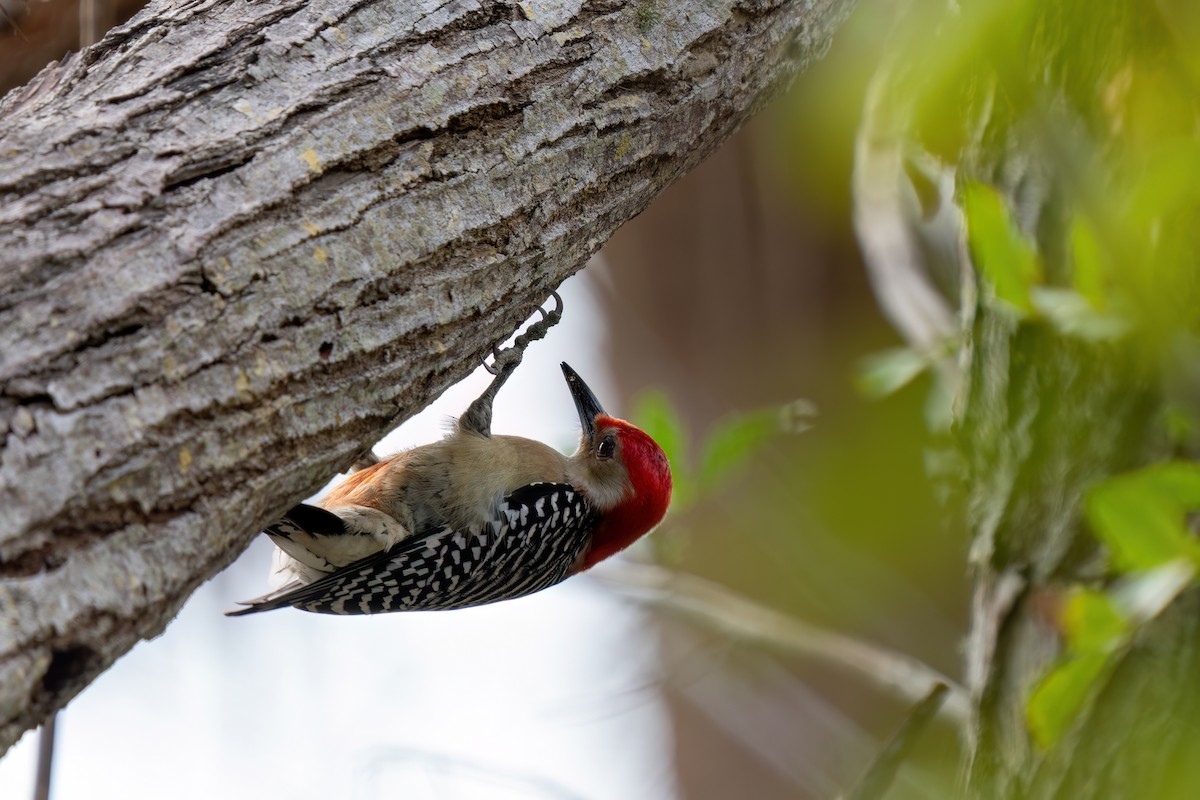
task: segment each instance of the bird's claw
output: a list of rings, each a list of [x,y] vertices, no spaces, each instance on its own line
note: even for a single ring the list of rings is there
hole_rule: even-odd
[[[547,327],[554,325],[561,319],[561,315],[563,308],[562,298],[557,291],[553,290],[550,293],[551,298],[555,301],[555,307],[553,311],[547,312],[540,304],[536,309],[542,316],[541,324],[546,324]]]
[[[554,309],[548,312],[540,304],[536,309],[541,315],[541,319],[531,325],[524,333],[517,336],[511,347],[502,349],[496,344],[491,347],[493,362],[489,364],[485,356],[479,357],[487,373],[497,377],[503,372],[511,371],[520,362],[523,352],[531,342],[543,338],[551,327],[558,323],[561,319],[563,304],[561,297],[557,291],[551,291],[550,295],[556,303]]]
[[[459,425],[461,429],[476,432],[490,437],[492,403],[499,390],[522,360],[524,351],[532,341],[543,338],[549,329],[560,320],[563,307],[561,298],[557,292],[550,292],[555,301],[555,307],[550,313],[538,306],[541,317],[522,334],[515,337],[513,345],[507,348],[492,347],[493,362],[489,365],[485,356],[480,358],[484,368],[494,377],[487,389],[477,398],[460,418]]]
[[[556,290],[552,290],[550,294],[555,302],[555,307],[553,311],[549,312],[548,317],[554,320],[553,324],[560,320],[563,309],[563,302],[561,297]],[[542,308],[539,305],[539,310]]]

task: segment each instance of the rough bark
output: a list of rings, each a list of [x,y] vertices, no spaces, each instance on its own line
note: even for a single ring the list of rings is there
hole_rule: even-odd
[[[542,298],[663,187],[703,158],[795,71],[822,53],[849,0],[738,2],[388,2],[293,0],[272,2],[158,2],[84,52],[48,69],[0,103],[0,245],[7,265],[0,279],[0,508],[0,751],[66,701],[140,639],[158,634],[197,585],[231,561],[262,525],[344,468],[389,429],[474,367],[479,352],[511,331]]]

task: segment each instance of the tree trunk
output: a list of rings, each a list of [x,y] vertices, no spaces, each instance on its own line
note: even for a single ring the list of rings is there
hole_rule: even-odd
[[[159,634],[195,587],[231,561],[262,526],[348,465],[390,429],[471,369],[487,346],[504,338],[561,281],[670,182],[701,160],[796,71],[822,53],[851,2],[583,2],[532,0],[517,3],[278,0],[271,2],[158,2],[84,52],[48,69],[0,102],[0,241],[7,265],[0,277],[0,431],[7,431],[0,462],[0,717],[0,752],[70,698],[140,639]]]

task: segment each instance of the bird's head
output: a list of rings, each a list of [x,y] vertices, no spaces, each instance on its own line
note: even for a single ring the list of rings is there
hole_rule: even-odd
[[[575,568],[575,572],[583,571],[623,549],[654,528],[665,515],[672,492],[672,477],[667,457],[659,445],[646,433],[630,423],[607,415],[591,391],[574,370],[563,362],[562,369],[579,414],[582,429],[580,447],[572,458],[578,486],[584,491],[590,504],[601,518],[591,544]]]

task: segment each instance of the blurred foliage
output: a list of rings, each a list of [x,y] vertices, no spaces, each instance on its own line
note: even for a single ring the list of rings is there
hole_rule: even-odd
[[[946,298],[963,304],[964,330],[932,353],[861,338],[876,353],[860,362],[854,387],[886,408],[873,418],[836,393],[834,402],[814,389],[824,411],[821,425],[796,448],[773,445],[769,414],[716,430],[690,450],[687,432],[663,397],[645,398],[637,418],[667,447],[676,477],[675,515],[702,507],[709,518],[688,521],[721,531],[713,556],[725,580],[793,613],[917,650],[918,626],[895,611],[903,592],[885,584],[899,573],[932,594],[945,590],[935,570],[964,572],[966,532],[993,537],[974,567],[1014,572],[1030,582],[1032,595],[1051,598],[1051,619],[1025,619],[1047,649],[1016,666],[1030,671],[1012,694],[984,701],[1018,704],[1001,710],[1003,748],[1026,726],[1039,755],[1003,753],[1017,772],[1063,741],[1118,665],[1176,598],[1195,586],[1200,547],[1187,521],[1197,504],[1200,408],[1200,224],[1200,8],[1193,0],[1039,2],[1035,0],[916,0],[910,3],[865,2],[820,71],[840,62],[841,75],[807,86],[773,147],[771,164],[817,187],[807,223],[835,225],[851,211],[842,150],[825,158],[856,129],[867,72],[882,58],[885,89],[880,96],[911,139],[905,144],[949,167],[957,179],[954,195],[933,200],[952,205],[964,224],[957,252],[970,255],[976,292]],[[951,509],[923,505],[933,471],[939,481],[967,489],[967,524]],[[928,393],[926,425],[957,446],[931,450],[897,411],[920,414],[919,393]],[[727,510],[711,496],[743,469],[751,476]],[[1026,633],[1016,623],[996,636],[1004,649]],[[988,408],[964,425],[964,407],[989,402]],[[1061,548],[1044,545],[1053,534],[1063,537]]]
[[[915,81],[922,140],[943,157],[962,164],[960,200],[968,220],[972,255],[997,298],[1032,313],[1029,289],[1042,283],[1075,291],[1097,310],[1121,308],[1131,315],[1139,333],[1159,345],[1184,330],[1196,331],[1200,283],[1196,268],[1200,245],[1200,142],[1197,138],[1200,103],[1196,49],[1197,17],[1186,2],[1091,2],[1068,0],[1054,3],[982,1],[963,4],[961,14],[940,16],[935,27],[945,27],[938,41],[952,46],[914,48],[920,62],[909,71]],[[963,153],[1006,152],[1001,168],[1025,170],[1023,175],[996,173],[994,162],[963,158]],[[997,184],[1028,207],[1009,209],[985,184]],[[1064,219],[1046,218],[1034,205],[1040,192]],[[1026,186],[1012,185],[1013,178],[1029,182]]]
[[[1043,280],[1043,267],[1034,246],[1027,241],[1014,224],[999,193],[990,187],[976,182],[968,182],[962,189],[962,202],[971,254],[974,263],[992,289],[996,300],[1010,305],[1019,315],[1032,314],[1034,310],[1030,289]]]
[[[1044,748],[1056,744],[1112,661],[1110,657],[1127,645],[1139,626],[1153,618],[1191,582],[1200,567],[1200,542],[1188,531],[1187,515],[1200,510],[1200,464],[1171,461],[1120,475],[1093,488],[1086,501],[1086,513],[1092,529],[1107,546],[1115,568],[1126,576],[1106,592],[1079,588],[1071,596],[1059,617],[1066,636],[1068,655],[1035,687],[1028,706],[1029,722],[1036,739]]]
[[[653,391],[642,394],[636,403],[634,417],[645,431],[661,445],[671,465],[673,482],[672,510],[677,514],[685,512],[704,494],[715,490],[770,440],[784,433],[797,433],[807,429],[809,418],[815,414],[815,406],[802,400],[786,406],[732,413],[712,425],[700,448],[701,455],[697,461],[692,462],[681,414],[663,392]]]
[[[1030,726],[1039,744],[1047,748],[1057,741],[1082,706],[1109,662],[1109,656],[1124,642],[1128,627],[1124,619],[1104,594],[1080,589],[1068,600],[1063,617],[1071,654],[1034,689],[1027,710]]]
[[[1071,232],[1074,277],[1073,288],[1046,286],[1043,266],[1035,248],[1020,231],[999,192],[984,183],[968,182],[962,190],[962,202],[972,260],[997,301],[1020,318],[1041,318],[1056,328],[1059,333],[1087,341],[1117,340],[1131,329],[1126,320],[1108,310],[1113,306],[1102,281],[1101,258],[1095,235],[1084,222],[1077,220]]]
[[[1043,582],[1050,573],[1067,582],[1056,617],[1062,637],[1062,659],[1031,687],[1025,712],[1033,740],[1046,749],[1057,745],[1146,623],[1195,582],[1200,549],[1188,516],[1200,509],[1200,466],[1193,462],[1200,419],[1200,383],[1193,378],[1200,322],[1200,79],[1200,4],[1187,0],[1089,2],[1085,0],[971,0],[957,4],[920,0],[906,5],[884,59],[890,85],[883,102],[908,124],[913,143],[956,171],[957,189],[952,199],[965,224],[964,251],[970,255],[978,293],[966,301],[967,330],[955,345],[969,355],[967,400],[994,402],[994,408],[973,409],[972,426],[960,440],[977,492],[1010,492],[997,503],[976,505],[1013,519],[976,517],[971,523],[990,536],[1049,536],[1049,528],[1068,526],[1080,541],[1064,564],[1026,563],[1046,550],[1000,539],[991,554]],[[862,363],[857,386],[871,397],[896,392],[938,362],[928,354],[897,348]],[[1075,428],[1058,425],[1077,405],[1088,437],[1114,443],[1095,449]],[[1104,412],[1113,408],[1152,418],[1149,423]],[[1047,531],[1028,531],[1039,518]]]
[[[1026,710],[1030,728],[1039,745],[1048,748],[1058,743],[1087,702],[1092,699],[1102,677],[1115,666],[1117,656],[1129,647],[1140,627],[1155,617],[1196,578],[1195,555],[1159,564],[1156,568],[1132,572],[1105,592],[1078,587],[1070,593],[1058,618],[1067,642],[1066,656],[1034,687]]]
[[[963,623],[953,615],[965,606],[962,569],[963,549],[949,531],[955,518],[933,500],[921,462],[922,440],[919,427],[901,424],[919,410],[928,381],[922,380],[879,403],[863,403],[848,390],[842,400],[822,394],[820,416],[814,419],[815,403],[798,401],[724,415],[697,436],[685,423],[684,407],[658,391],[642,394],[629,417],[663,445],[672,466],[676,492],[663,530],[650,538],[657,559],[673,568],[711,577],[764,605],[813,624],[908,652],[951,674],[958,662],[955,647]],[[778,747],[790,753],[807,730],[821,730],[839,712],[851,715],[828,734],[827,748],[837,748],[838,760],[819,764],[818,773],[844,787],[851,786],[874,749],[848,750],[848,732],[885,739],[908,709],[904,702],[820,663],[784,657],[783,666],[830,704],[824,721],[815,721],[794,704],[798,696],[779,686],[759,690],[783,692],[768,702],[776,719],[758,719],[756,724],[782,726]],[[950,797],[959,750],[956,730],[943,721],[923,738],[888,798]],[[778,664],[780,654],[723,640],[719,645],[723,669],[759,685],[762,658]],[[847,391],[845,370],[829,377]],[[795,797],[831,796],[798,792]],[[862,352],[861,340],[848,350]]]
[[[1091,527],[1107,546],[1117,569],[1123,571],[1150,569],[1172,560],[1183,558],[1200,565],[1200,544],[1188,530],[1186,514],[1200,510],[1200,464],[1172,462],[1152,466],[1116,477],[1094,488],[1087,499],[1086,510]]]
[[[893,348],[868,355],[861,360],[855,378],[856,387],[866,396],[875,399],[883,398],[908,385],[932,365],[932,361],[929,355],[912,348]]]

